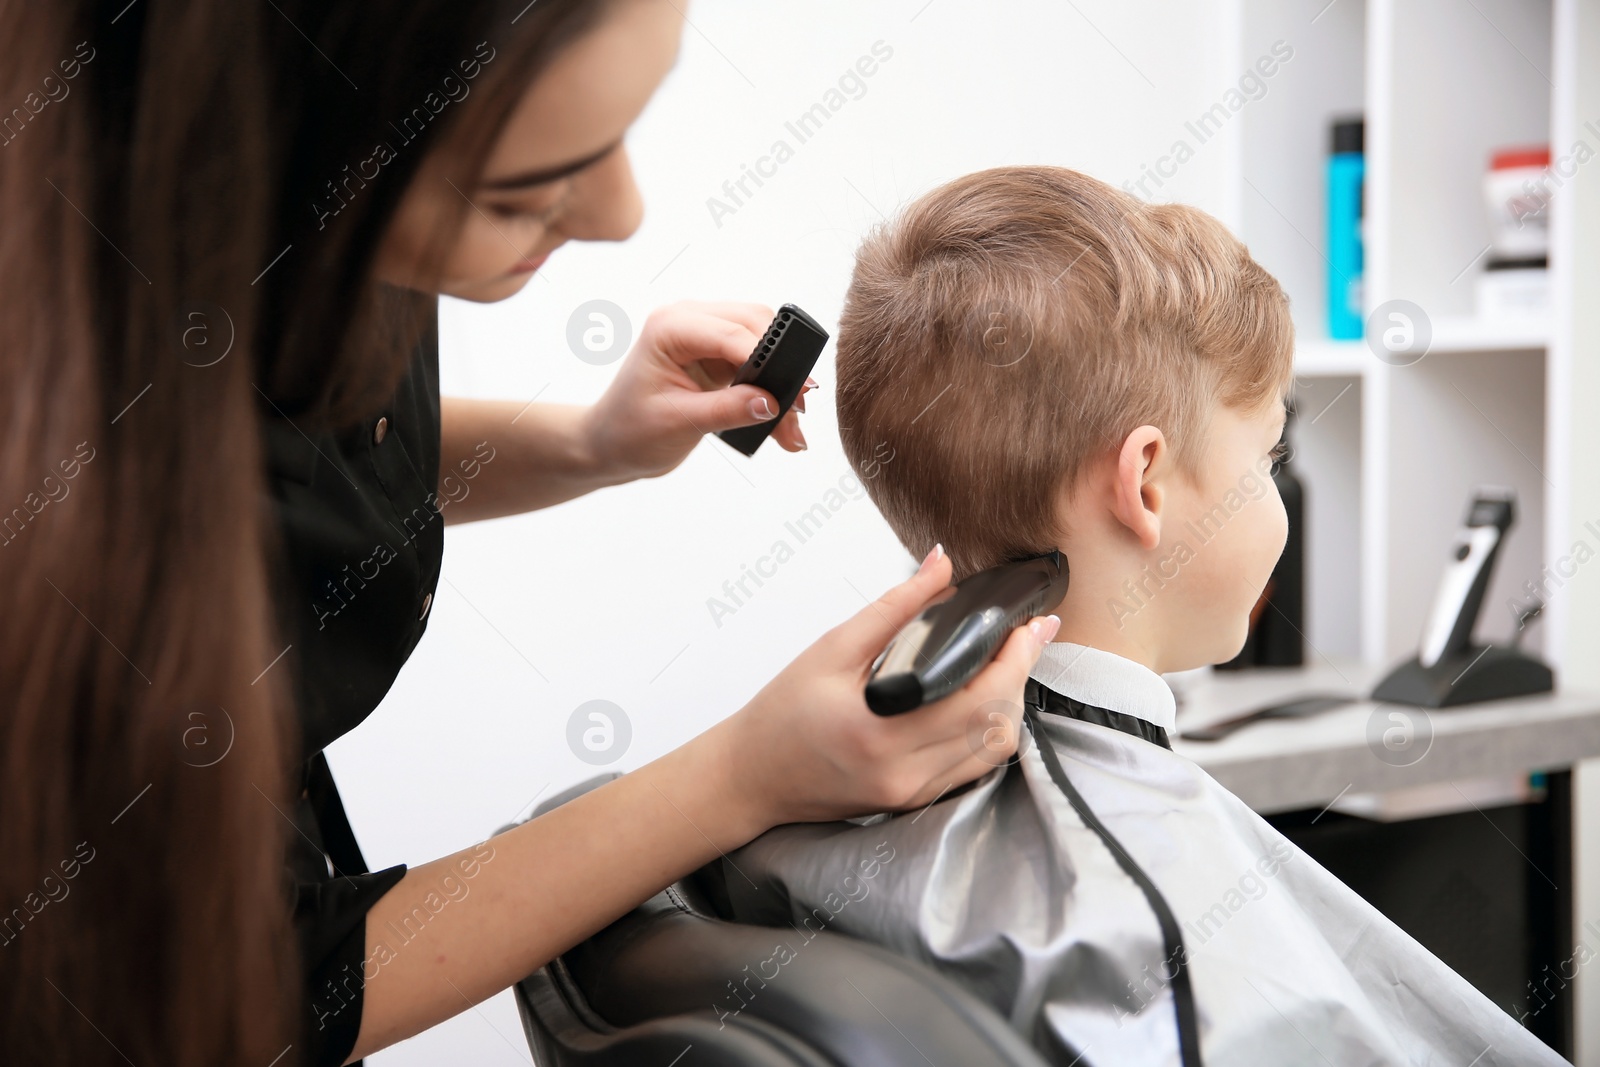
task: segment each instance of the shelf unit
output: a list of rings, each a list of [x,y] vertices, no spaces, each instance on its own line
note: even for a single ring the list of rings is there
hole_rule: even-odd
[[[1556,0],[1345,0],[1289,5],[1273,0],[1240,0],[1237,67],[1243,70],[1282,41],[1295,53],[1238,116],[1236,230],[1289,293],[1297,325],[1295,458],[1307,489],[1308,639],[1317,652],[1387,663],[1414,652],[1453,535],[1476,485],[1508,486],[1517,493],[1518,518],[1501,556],[1479,632],[1486,640],[1509,638],[1516,626],[1509,605],[1526,600],[1525,583],[1542,577],[1552,510],[1562,503],[1547,470],[1555,419],[1548,410],[1552,325],[1548,316],[1488,320],[1474,313],[1473,284],[1489,239],[1481,188],[1489,154],[1501,146],[1551,142],[1555,102],[1553,32]],[[1420,306],[1433,328],[1428,354],[1408,367],[1383,362],[1362,341],[1330,341],[1326,332],[1324,194],[1330,120],[1359,112],[1366,117],[1365,297],[1368,311],[1393,298]],[[1528,632],[1527,647],[1550,657],[1557,604]]]
[[[1523,644],[1550,662],[1564,688],[1600,689],[1600,568],[1575,561],[1579,541],[1600,557],[1600,166],[1600,4],[1575,0],[1235,0],[1233,71],[1245,71],[1282,40],[1295,54],[1235,116],[1229,223],[1289,292],[1297,327],[1294,462],[1306,489],[1308,654],[1388,665],[1414,653],[1457,527],[1476,485],[1506,486],[1517,493],[1517,519],[1499,560],[1477,633],[1480,640],[1505,641],[1516,629],[1511,604],[1526,603],[1530,581],[1548,602]],[[1403,367],[1379,359],[1364,341],[1331,341],[1326,326],[1325,170],[1332,119],[1360,113],[1366,120],[1364,303],[1368,312],[1394,298],[1422,308],[1433,328],[1426,357]],[[1548,143],[1558,165],[1569,160],[1551,202],[1551,304],[1548,315],[1490,318],[1476,313],[1473,288],[1490,240],[1481,186],[1491,153],[1500,147]],[[1600,774],[1586,764],[1574,774],[1576,930],[1600,929]],[[1585,971],[1576,979],[1577,1063],[1600,1063],[1600,980]]]

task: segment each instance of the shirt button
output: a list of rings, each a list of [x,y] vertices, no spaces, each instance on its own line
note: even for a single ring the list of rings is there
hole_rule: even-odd
[[[373,435],[373,440],[374,444],[381,444],[386,437],[389,425],[388,417],[380,417],[375,425]]]
[[[419,621],[425,620],[431,608],[433,597],[432,592],[425,595],[418,617]]]

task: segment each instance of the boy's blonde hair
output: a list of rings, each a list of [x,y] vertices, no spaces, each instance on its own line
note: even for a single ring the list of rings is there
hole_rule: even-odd
[[[1179,470],[1197,479],[1211,411],[1219,403],[1253,415],[1285,395],[1292,376],[1293,330],[1286,297],[1278,284],[1218,220],[1191,206],[1149,204],[1084,174],[1061,167],[1002,167],[967,175],[931,191],[871,234],[860,248],[841,320],[837,349],[837,405],[845,453],[891,527],[916,559],[942,541],[958,578],[1013,557],[1046,551],[1060,544],[1057,511],[1061,489],[1075,486],[1086,462],[1147,422],[1164,431]]]

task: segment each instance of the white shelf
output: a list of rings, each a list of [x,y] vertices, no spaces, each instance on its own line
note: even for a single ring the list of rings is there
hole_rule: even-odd
[[[1506,601],[1543,570],[1550,517],[1565,506],[1567,489],[1550,483],[1543,468],[1552,448],[1551,374],[1556,315],[1509,317],[1476,315],[1471,274],[1491,236],[1481,189],[1490,154],[1504,145],[1572,141],[1552,136],[1555,4],[1575,0],[1477,0],[1476,11],[1453,0],[1359,0],[1319,8],[1314,19],[1299,7],[1266,0],[1239,0],[1238,64],[1247,65],[1279,42],[1292,42],[1293,54],[1266,94],[1241,113],[1237,156],[1238,232],[1253,254],[1284,285],[1296,318],[1296,424],[1289,430],[1307,493],[1307,642],[1320,653],[1349,655],[1383,663],[1414,648],[1455,528],[1476,485],[1507,484],[1518,494],[1519,517],[1497,569],[1480,633],[1487,641],[1506,636]],[[1432,336],[1425,357],[1405,366],[1382,360],[1363,342],[1327,338],[1326,172],[1331,121],[1355,114],[1366,117],[1365,293],[1367,312],[1392,299],[1410,300],[1429,316]],[[1528,644],[1540,653],[1559,613],[1554,606]]]
[[[1448,316],[1435,319],[1432,323],[1433,334],[1430,352],[1514,351],[1542,349],[1548,346],[1551,334],[1551,322],[1547,316],[1508,317],[1489,319],[1472,316]]]
[[[1595,572],[1571,573],[1577,542],[1593,547],[1600,506],[1600,300],[1600,168],[1569,174],[1576,143],[1592,146],[1600,103],[1600,4],[1569,0],[1354,0],[1304,9],[1267,0],[1236,0],[1241,70],[1278,39],[1293,43],[1294,57],[1238,119],[1237,228],[1253,255],[1284,285],[1296,318],[1294,464],[1306,490],[1307,655],[1312,660],[1348,656],[1382,666],[1414,651],[1456,528],[1476,486],[1503,484],[1517,493],[1517,519],[1498,560],[1476,637],[1498,643],[1515,629],[1508,607],[1539,587],[1549,606],[1524,645],[1554,666],[1559,686],[1600,689],[1600,580]],[[1403,367],[1381,360],[1362,342],[1326,338],[1326,170],[1330,121],[1357,112],[1365,116],[1364,293],[1367,314],[1391,299],[1409,300],[1428,314],[1433,332],[1426,357]],[[1471,274],[1491,241],[1481,187],[1491,154],[1505,146],[1550,143],[1560,178],[1550,209],[1550,312],[1516,317],[1476,315]],[[1577,921],[1600,921],[1600,772],[1575,777],[1589,804],[1575,812]],[[1600,981],[1586,972],[1577,983],[1577,1063],[1600,1065]]]
[[[1549,346],[1552,330],[1550,318],[1544,316],[1506,317],[1490,319],[1473,316],[1447,316],[1431,322],[1432,334],[1428,356],[1476,352],[1522,352],[1543,350]],[[1323,337],[1297,338],[1295,357],[1295,373],[1302,377],[1360,377],[1381,364],[1364,340],[1334,340]]]
[[[1363,341],[1345,341],[1318,338],[1297,341],[1295,356],[1295,371],[1297,376],[1338,377],[1361,376],[1375,359],[1372,353]]]

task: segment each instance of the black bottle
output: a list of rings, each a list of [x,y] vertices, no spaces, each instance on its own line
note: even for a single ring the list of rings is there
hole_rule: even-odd
[[[1272,474],[1287,515],[1287,537],[1285,547],[1251,615],[1247,638],[1241,651],[1230,661],[1216,665],[1218,669],[1233,670],[1256,666],[1299,666],[1304,664],[1305,626],[1304,599],[1304,490],[1301,482],[1290,469],[1292,451]],[[1287,441],[1289,427],[1295,415],[1291,410],[1285,424],[1283,441]]]

